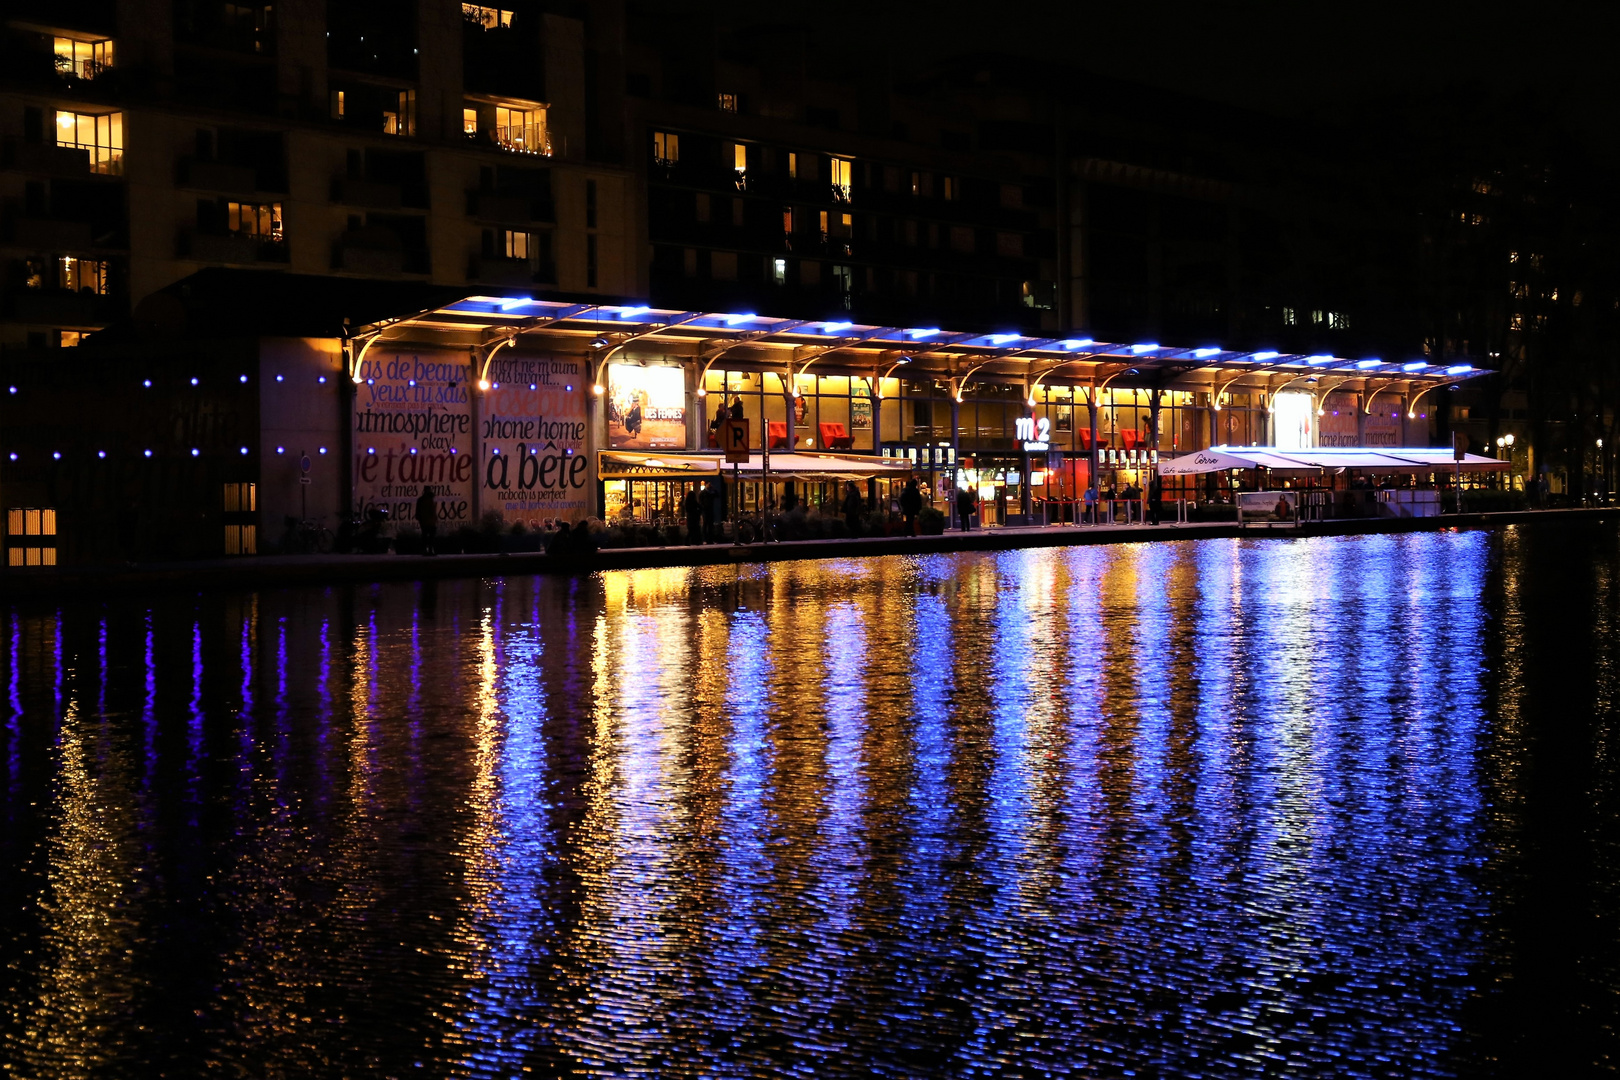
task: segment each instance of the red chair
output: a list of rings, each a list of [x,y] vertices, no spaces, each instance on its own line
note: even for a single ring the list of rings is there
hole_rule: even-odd
[[[852,447],[853,439],[847,432],[842,423],[819,423],[818,428],[819,435],[823,449],[848,449]]]
[[[1134,429],[1123,429],[1120,433],[1123,440],[1123,447],[1128,450],[1134,449],[1138,446],[1139,440],[1139,432]]]
[[[771,449],[788,449],[787,426],[786,421],[768,421],[768,433],[770,440]]]

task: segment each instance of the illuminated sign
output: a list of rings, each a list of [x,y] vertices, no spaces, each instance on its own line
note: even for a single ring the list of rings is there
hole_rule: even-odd
[[[610,364],[608,375],[608,432],[610,447],[637,449],[683,448],[687,446],[685,374],[682,368],[671,366],[644,366],[629,364]]]
[[[1022,442],[1022,449],[1027,452],[1046,452],[1049,448],[1050,420],[1046,417],[1018,417],[1015,421],[1015,437]]]

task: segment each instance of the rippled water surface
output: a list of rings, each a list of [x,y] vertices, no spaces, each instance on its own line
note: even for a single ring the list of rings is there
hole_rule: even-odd
[[[1201,542],[468,582],[109,600],[1,611],[0,1062],[4,1076],[1234,1076],[1580,1075],[1613,1067],[1620,993],[1614,688],[1620,553],[1614,532],[1538,529],[1386,537]]]

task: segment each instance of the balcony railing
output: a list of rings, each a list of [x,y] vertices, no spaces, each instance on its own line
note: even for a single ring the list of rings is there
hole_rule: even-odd
[[[552,154],[552,146],[549,132],[544,124],[529,124],[493,128],[489,133],[493,143],[508,151],[548,156]]]
[[[109,70],[111,65],[87,58],[77,59],[62,55],[55,55],[55,64],[58,74],[65,77],[73,77],[89,81]]]
[[[63,148],[87,151],[89,160],[89,170],[93,173],[108,175],[123,175],[122,149],[99,145],[73,142],[65,142],[58,139],[56,146]]]

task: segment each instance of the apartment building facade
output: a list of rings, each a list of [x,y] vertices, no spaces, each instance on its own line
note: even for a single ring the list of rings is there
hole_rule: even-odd
[[[4,27],[5,73],[0,75],[0,345],[29,349],[65,346],[129,313],[144,297],[206,267],[244,267],[392,281],[612,296],[637,293],[639,253],[629,234],[635,179],[623,165],[591,155],[585,21],[540,10],[449,2],[327,4],[317,0],[254,5],[197,0],[92,2],[78,4],[15,3]]]

